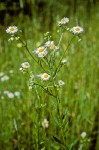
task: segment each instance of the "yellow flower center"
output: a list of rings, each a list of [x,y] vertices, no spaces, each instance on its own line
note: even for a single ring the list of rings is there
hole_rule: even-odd
[[[55,49],[55,45],[53,45],[52,44],[51,49]]]
[[[37,51],[42,52],[44,51],[44,48],[41,48]]]
[[[48,78],[48,74],[44,74],[44,78]]]
[[[44,120],[43,125],[43,126],[47,126],[45,125],[47,124]]]
[[[60,21],[63,23],[66,21],[63,19]]]
[[[10,31],[14,31],[14,28],[12,27],[11,26]]]
[[[48,43],[48,46],[50,46],[50,43]]]
[[[28,66],[29,65],[25,63],[24,66]]]
[[[78,27],[74,30],[79,31],[80,31],[80,27],[79,29]]]

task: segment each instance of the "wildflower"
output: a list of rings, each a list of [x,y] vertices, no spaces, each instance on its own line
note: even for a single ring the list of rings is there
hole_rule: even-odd
[[[25,69],[29,68],[30,66],[31,65],[27,62],[23,62],[21,65],[22,68]],[[21,71],[21,68],[20,69]]]
[[[82,138],[85,138],[87,134],[85,133],[87,132],[82,132],[81,135]]]
[[[10,91],[7,95],[9,99],[10,97],[10,99],[14,98],[14,94],[11,92]]]
[[[50,77],[51,76],[46,73],[44,73],[40,75],[41,79],[44,80],[49,80]]]
[[[42,46],[38,48],[34,51],[32,52],[35,52],[38,56],[39,57],[43,58],[44,57],[47,55],[47,52],[45,47],[43,46]]]
[[[43,129],[44,128],[48,128],[49,124],[48,120],[45,118],[42,122]]]
[[[9,77],[6,75],[4,75],[1,79],[2,82],[5,81],[9,80]]]
[[[75,34],[79,34],[83,32],[84,31],[82,27],[78,26],[76,26],[72,28],[71,31]]]
[[[6,31],[6,32],[10,34],[14,34],[14,33],[18,32],[18,28],[15,26],[11,26],[7,28]]]
[[[56,50],[60,48],[57,46],[55,46],[54,41],[47,41],[45,44],[45,46],[51,49],[52,50]]]
[[[55,50],[59,49],[59,47],[54,45],[53,44],[50,48],[51,50]]]
[[[54,45],[54,41],[47,41],[45,44],[46,47],[50,47]]]
[[[20,92],[19,91],[15,91],[17,92],[14,92],[14,95],[18,97],[20,96]]]
[[[63,86],[65,83],[61,80],[58,81],[59,86]]]
[[[58,22],[60,26],[61,25],[64,25],[68,23],[69,22],[69,18],[65,17],[61,19],[62,20]]]

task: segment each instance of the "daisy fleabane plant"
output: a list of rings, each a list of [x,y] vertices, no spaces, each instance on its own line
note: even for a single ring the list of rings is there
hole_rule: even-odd
[[[17,26],[9,26],[6,30],[6,32],[10,34],[14,34],[18,32],[18,30]]]
[[[67,148],[66,143],[66,139],[65,141],[67,135],[65,134],[66,128],[67,117],[64,117],[65,108],[66,110],[70,109],[63,106],[65,103],[65,99],[61,100],[60,88],[64,87],[66,82],[62,80],[58,80],[58,79],[62,74],[61,70],[63,66],[65,63],[69,64],[68,58],[67,54],[69,49],[75,38],[80,38],[79,34],[83,32],[83,28],[79,26],[75,26],[71,28],[72,29],[66,27],[69,22],[69,18],[65,17],[64,16],[57,24],[58,28],[57,33],[57,38],[58,36],[56,43],[52,38],[52,37],[48,31],[44,36],[44,44],[39,46],[33,50],[33,51],[29,49],[28,44],[24,39],[20,38],[23,37],[17,34],[13,34],[18,32],[18,28],[15,26],[11,26],[7,28],[6,32],[10,34],[11,36],[10,41],[17,40],[21,43],[21,47],[23,48],[24,47],[32,59],[31,59],[34,63],[30,62],[34,65],[37,65],[32,70],[28,61],[22,63],[21,66],[20,71],[21,71],[25,74],[26,72],[26,74],[29,79],[28,83],[28,88],[29,90],[33,90],[33,92],[35,92],[33,96],[34,114],[36,114],[36,120],[34,120],[35,124],[34,127],[34,131],[37,136],[36,142],[34,141],[36,144],[38,148],[39,146],[40,140],[39,136],[43,134],[39,133],[43,131],[38,128],[43,127],[45,130],[49,125],[49,121],[45,117],[40,123],[40,118],[43,113],[42,112],[43,103],[45,102],[46,96],[44,94],[48,94],[47,98],[51,100],[52,100],[53,110],[56,110],[51,112],[53,117],[53,120],[55,117],[55,121],[52,122],[58,123],[57,124],[57,128],[56,126],[54,127],[56,136],[53,140],[60,141],[59,143],[64,144],[62,145],[68,149],[72,147]],[[63,37],[65,41],[66,36],[63,36],[65,32],[68,32],[68,36],[70,33],[71,35],[69,39],[69,35],[66,41],[65,46],[61,44]],[[84,133],[80,135],[83,138],[87,135]],[[36,68],[37,67],[39,72],[37,76],[36,72]],[[59,140],[57,140],[57,136],[61,135]],[[46,109],[44,110],[43,108],[44,114],[46,114]],[[50,117],[50,113],[48,110],[49,116]],[[34,100],[36,96],[36,101],[34,101]],[[21,37],[17,37],[17,35],[19,36]],[[42,90],[44,93],[43,95]],[[41,113],[38,112],[42,111],[41,112]]]

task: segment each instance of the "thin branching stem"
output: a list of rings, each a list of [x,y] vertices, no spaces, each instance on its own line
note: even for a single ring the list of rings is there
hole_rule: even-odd
[[[73,36],[67,46],[61,58],[60,59],[59,63],[55,71],[54,76],[55,77],[57,73],[60,68],[61,64],[62,61],[65,56],[66,52],[71,44],[75,36]]]
[[[32,58],[43,70],[44,71],[46,72],[42,65],[35,59],[29,50],[27,46],[27,44],[26,44],[20,39],[19,38],[20,41],[24,46],[28,52],[29,54]]]

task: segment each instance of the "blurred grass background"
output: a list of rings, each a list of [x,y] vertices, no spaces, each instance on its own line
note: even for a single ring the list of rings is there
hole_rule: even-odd
[[[21,63],[25,61],[29,61],[33,69],[34,74],[38,72],[39,73],[39,69],[36,64],[31,62],[31,59],[25,51],[24,47],[20,47],[20,43],[15,42],[11,43],[7,41],[9,37],[5,32],[6,28],[11,25],[16,25],[22,32],[24,39],[26,39],[29,47],[31,51],[44,43],[44,32],[50,31],[56,43],[58,42],[57,27],[57,22],[62,18],[66,16],[70,18],[70,22],[68,26],[70,27],[74,26],[78,24],[84,28],[84,33],[82,37],[82,41],[80,43],[72,44],[67,54],[68,62],[64,67],[60,75],[59,79],[65,80],[65,86],[61,89],[60,93],[61,97],[64,101],[62,106],[66,106],[66,108],[68,119],[68,124],[67,124],[69,133],[67,135],[67,141],[69,145],[75,139],[80,136],[80,133],[84,131],[87,133],[88,138],[90,142],[85,144],[84,150],[99,150],[99,135],[98,137],[99,129],[99,49],[99,28],[98,24],[99,20],[99,4],[98,0],[67,0],[63,1],[59,0],[49,0],[51,1],[43,0],[19,0],[14,1],[8,0],[0,0],[0,29],[1,33],[0,42],[0,53],[1,57],[0,62],[0,72],[3,72],[11,78],[9,80],[4,82],[0,81],[0,137],[0,149],[5,150],[18,149],[18,144],[21,145],[19,149],[24,150],[33,149],[32,144],[36,145],[32,142],[36,140],[34,140],[30,133],[35,134],[33,130],[33,120],[36,120],[37,117],[34,110],[33,110],[35,102],[37,98],[35,93],[29,92],[27,85],[26,78],[28,81],[28,77],[24,76],[19,70]],[[52,99],[42,93],[42,104],[46,103],[48,105],[42,109],[42,113],[40,113],[40,120],[41,122],[44,116],[48,117],[50,122],[49,130],[47,134],[49,135],[45,143],[45,149],[52,150],[58,150],[59,148],[57,143],[52,143],[53,139],[52,139],[51,135],[55,134],[55,126],[53,129],[53,122],[51,118],[52,117],[50,113],[52,110],[53,104]],[[17,91],[21,93],[21,97],[16,97],[12,100],[5,96],[2,92],[8,90],[12,92]],[[66,48],[66,44],[69,37],[67,33],[65,33],[63,38],[62,47]],[[13,118],[16,118],[18,126],[18,136],[14,126]],[[75,145],[74,150],[77,150],[80,142]],[[41,140],[43,140],[42,134],[41,136]],[[10,71],[13,70],[13,73]]]

